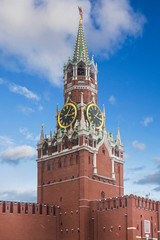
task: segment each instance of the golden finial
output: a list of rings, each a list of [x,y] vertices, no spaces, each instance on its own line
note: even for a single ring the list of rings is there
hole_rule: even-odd
[[[83,14],[82,7],[80,6],[78,7],[79,11],[80,19],[80,24],[82,24],[82,18]]]
[[[44,123],[42,123],[42,128],[44,125]]]

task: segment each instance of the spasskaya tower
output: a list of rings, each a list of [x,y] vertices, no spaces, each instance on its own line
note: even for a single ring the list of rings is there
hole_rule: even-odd
[[[59,237],[58,239],[76,239],[85,240],[89,239],[89,227],[90,203],[94,200],[100,200],[109,197],[119,196],[123,195],[123,146],[121,142],[119,129],[115,139],[113,139],[113,135],[105,130],[105,107],[102,112],[97,102],[97,66],[94,62],[93,57],[90,61],[88,53],[83,29],[82,18],[82,9],[79,7],[80,19],[75,47],[73,55],[73,60],[69,59],[67,64],[64,67],[64,105],[60,111],[56,108],[56,118],[57,122],[54,134],[50,133],[50,137],[44,136],[44,131],[42,126],[40,141],[37,146],[38,156],[37,160],[38,168],[38,203],[45,203],[54,204],[58,206],[60,216],[57,224]],[[67,238],[66,235],[67,228],[73,231],[67,233]]]

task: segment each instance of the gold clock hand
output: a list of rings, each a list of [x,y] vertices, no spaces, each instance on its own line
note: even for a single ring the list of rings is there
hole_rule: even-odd
[[[65,117],[65,119],[68,115],[70,111],[71,107],[70,107],[66,115],[64,115]]]
[[[98,113],[98,111],[94,116],[94,118],[97,117]]]
[[[99,118],[97,115],[96,117],[97,119],[102,120],[102,118]]]
[[[73,112],[72,114],[68,114],[67,116],[70,116],[76,114]]]

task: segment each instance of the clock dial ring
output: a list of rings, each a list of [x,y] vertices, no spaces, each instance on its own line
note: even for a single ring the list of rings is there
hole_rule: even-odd
[[[94,124],[96,129],[98,129],[102,127],[103,125],[103,115],[99,107],[95,104],[91,104],[87,107],[86,116],[87,114],[87,118],[90,124]]]
[[[58,115],[58,123],[61,128],[66,128],[70,126],[75,120],[77,116],[77,109],[75,105],[71,103],[68,103],[64,105]]]

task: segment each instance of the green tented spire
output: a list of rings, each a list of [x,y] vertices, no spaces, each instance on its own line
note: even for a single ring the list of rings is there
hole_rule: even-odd
[[[80,21],[78,31],[75,47],[73,57],[73,62],[78,62],[82,57],[82,61],[83,60],[87,62],[89,61],[89,57],[86,43],[84,35],[83,27],[81,18]]]

